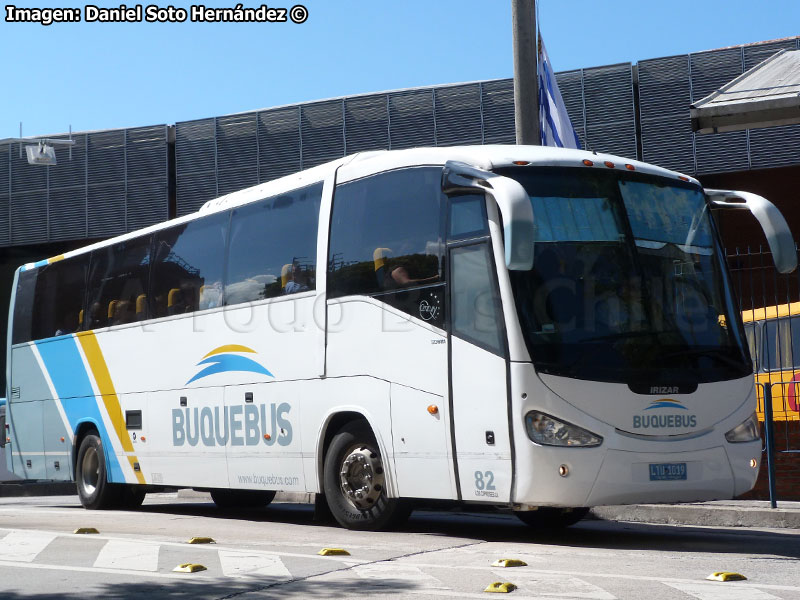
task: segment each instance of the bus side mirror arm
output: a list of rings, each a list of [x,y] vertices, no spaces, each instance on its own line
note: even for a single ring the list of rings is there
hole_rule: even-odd
[[[529,196],[520,183],[510,178],[501,176],[458,161],[448,161],[443,169],[442,182],[442,189],[445,194],[481,192],[490,195],[496,202],[503,220],[504,230],[505,261],[508,270],[529,270],[533,267],[534,245],[534,218],[532,206]]]
[[[793,272],[798,267],[797,250],[790,229],[784,217],[775,205],[763,197],[749,192],[705,189],[705,193],[709,196],[713,206],[729,209],[749,210],[759,223],[767,239],[777,270],[784,274]]]

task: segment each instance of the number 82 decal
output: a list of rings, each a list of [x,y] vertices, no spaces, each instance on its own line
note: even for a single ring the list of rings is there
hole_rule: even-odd
[[[475,477],[475,488],[478,490],[483,490],[492,491],[496,490],[494,483],[494,473],[491,471],[480,472],[482,471],[476,471],[474,475]]]

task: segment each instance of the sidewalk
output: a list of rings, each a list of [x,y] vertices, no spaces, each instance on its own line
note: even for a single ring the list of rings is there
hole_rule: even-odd
[[[769,501],[753,500],[723,500],[682,504],[667,504],[663,505],[649,504],[621,506],[606,506],[593,508],[593,512],[599,519],[637,522],[707,526],[777,528],[785,528],[800,529],[800,501],[778,501],[776,510],[771,508]]]

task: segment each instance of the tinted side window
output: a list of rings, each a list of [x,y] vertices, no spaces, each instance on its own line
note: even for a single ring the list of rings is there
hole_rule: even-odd
[[[89,258],[87,253],[74,258],[58,261],[40,268],[36,283],[36,293],[34,301],[32,328],[32,339],[41,339],[80,331]]]
[[[452,327],[453,334],[479,345],[501,356],[504,354],[501,305],[499,295],[494,278],[494,268],[492,263],[488,243],[470,245],[451,249],[452,281],[451,285]]]
[[[488,235],[487,220],[485,204],[485,199],[483,195],[466,195],[458,197],[450,197],[450,212],[448,230],[448,239],[456,239]]]
[[[24,343],[32,339],[32,330],[34,299],[36,285],[39,269],[33,269],[20,272],[17,285],[15,297],[13,321],[12,344]]]
[[[425,167],[397,171],[378,175],[338,186],[334,200],[330,236],[328,294],[332,297],[354,294],[372,294],[384,291],[438,283],[442,280],[441,168]]]
[[[92,252],[87,297],[87,309],[84,321],[84,329],[92,329],[131,322],[147,318],[146,304],[150,263],[150,249],[151,235],[118,243]]]
[[[157,232],[154,243],[154,262],[151,290],[154,318],[212,308],[220,305],[222,297],[222,286],[225,250],[229,212],[216,214]]]
[[[235,209],[231,218],[230,240],[227,277],[225,288],[225,304],[229,305],[316,289],[315,272],[318,224],[322,187],[320,183],[276,197],[267,199]]]

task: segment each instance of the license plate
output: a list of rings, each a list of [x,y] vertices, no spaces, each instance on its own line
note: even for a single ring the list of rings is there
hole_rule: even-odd
[[[663,464],[649,464],[650,480],[653,481],[687,480],[687,472],[686,463],[665,463]]]

